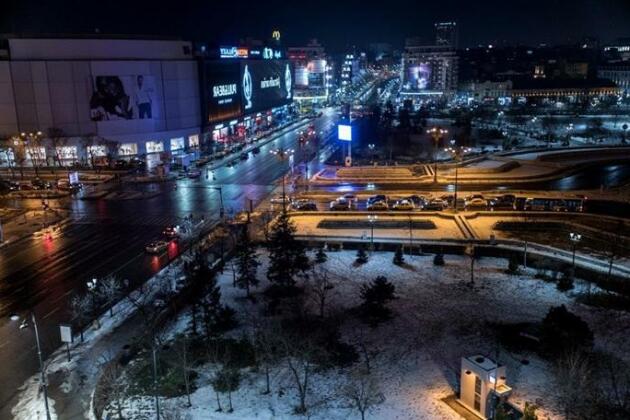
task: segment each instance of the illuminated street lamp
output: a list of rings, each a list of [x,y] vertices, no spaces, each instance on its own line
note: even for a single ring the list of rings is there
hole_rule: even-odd
[[[291,158],[294,154],[294,149],[287,149],[279,148],[270,150],[270,153],[274,155],[279,159],[283,161]],[[286,211],[286,199],[285,184],[285,180],[286,174],[283,174],[282,179],[282,186],[283,208],[283,212]]]
[[[378,215],[368,215],[368,220],[370,224],[371,228],[371,233],[370,250],[372,251],[374,246],[373,242],[374,236],[374,224],[377,220],[378,219]]]
[[[569,237],[572,243],[572,264],[573,272],[575,269],[575,264],[576,248],[579,242],[581,241],[582,235],[578,233],[573,233],[572,231],[569,235]]]
[[[443,138],[444,135],[448,133],[448,130],[438,127],[434,127],[426,131],[431,135],[434,142],[434,182],[437,183],[437,153],[439,145],[439,141]]]
[[[470,148],[458,147],[456,146],[456,142],[453,138],[450,143],[451,143],[451,147],[445,149],[446,152],[450,153],[455,161],[455,179],[454,202],[454,211],[457,212],[457,205],[458,183],[458,168],[459,162],[461,162],[464,154],[470,151]]]
[[[43,392],[44,401],[46,413],[46,419],[51,420],[51,417],[48,403],[47,386],[44,363],[43,362],[41,347],[36,318],[33,312],[31,312],[31,321],[32,321],[35,334],[38,358],[40,370],[40,385]],[[28,328],[28,321],[25,317],[20,324],[19,328],[21,329]],[[16,314],[12,314],[10,317],[11,321],[19,321],[20,317]]]

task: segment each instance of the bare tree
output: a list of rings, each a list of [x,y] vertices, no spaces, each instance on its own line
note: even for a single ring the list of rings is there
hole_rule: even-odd
[[[350,407],[358,411],[361,415],[361,419],[365,420],[365,415],[377,405],[381,404],[386,400],[378,385],[374,377],[364,372],[354,372],[351,376],[349,383],[344,386],[342,393],[344,399],[349,403]]]
[[[334,284],[330,280],[329,274],[327,270],[319,265],[313,265],[312,270],[312,281],[308,281],[308,292],[317,305],[320,318],[324,318],[325,314],[326,304],[330,294],[334,288]]]
[[[558,361],[556,368],[556,399],[564,411],[566,420],[573,418],[579,418],[581,414],[587,411],[590,404],[593,389],[592,384],[592,374],[590,365],[587,356],[583,353],[575,351],[566,355]]]
[[[71,311],[74,319],[79,325],[81,343],[84,341],[84,329],[86,322],[90,321],[92,309],[93,309],[93,300],[88,295],[84,294],[75,294],[70,301]]]
[[[100,382],[100,386],[102,386],[102,395],[106,395],[109,403],[112,404],[117,414],[119,420],[123,420],[123,402],[125,398],[127,390],[127,383],[124,378],[124,370],[116,359],[110,355],[106,354],[101,357],[101,364],[102,370]]]
[[[306,413],[307,409],[306,404],[309,388],[309,381],[315,366],[314,361],[319,350],[313,341],[307,337],[298,337],[294,335],[285,333],[280,336],[280,344],[283,354],[285,360],[293,378],[298,394],[299,403],[295,410],[296,414],[301,414]]]
[[[120,297],[122,290],[122,285],[120,280],[114,275],[109,275],[98,282],[98,286],[97,293],[99,297],[106,306],[109,306],[110,316],[113,316],[113,307]]]
[[[65,134],[63,130],[55,127],[50,127],[47,132],[49,140],[50,139],[53,150],[53,175],[55,171],[55,164],[59,167],[61,167],[61,158],[59,152],[60,147],[65,144]]]
[[[280,330],[277,323],[266,318],[258,318],[254,317],[252,321],[254,333],[254,345],[256,353],[256,359],[261,364],[265,372],[266,388],[263,394],[268,394],[271,392],[270,387],[270,373],[271,369],[277,362],[279,358]]]
[[[190,396],[191,392],[191,373],[193,370],[193,361],[191,358],[190,350],[188,346],[188,340],[186,336],[182,335],[175,339],[175,343],[173,347],[173,351],[168,354],[172,356],[170,362],[180,370],[184,381],[184,385],[187,398],[187,406],[189,407],[192,405]]]

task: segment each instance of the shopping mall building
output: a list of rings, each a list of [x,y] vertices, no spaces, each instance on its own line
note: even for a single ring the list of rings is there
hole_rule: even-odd
[[[195,154],[202,147],[241,140],[274,124],[288,113],[288,107],[292,102],[292,68],[280,50],[267,48],[217,47],[199,54],[191,42],[174,39],[163,40],[92,38],[14,38],[0,39],[0,139],[4,139],[0,154],[0,164],[5,165],[14,160],[18,134],[41,131],[43,139],[25,149],[25,164],[53,165],[56,161],[64,165],[93,162],[95,157],[102,160],[138,157],[146,160],[149,166],[168,161],[181,154]]]

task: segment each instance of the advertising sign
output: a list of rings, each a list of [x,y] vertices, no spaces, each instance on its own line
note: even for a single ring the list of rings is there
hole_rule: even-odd
[[[90,99],[90,116],[92,121],[128,120],[141,119],[153,119],[157,111],[155,81],[154,77],[149,75],[129,75],[121,76],[103,75],[94,77],[92,81],[92,95]]]
[[[419,64],[409,65],[406,70],[405,79],[403,90],[408,91],[421,91],[431,89],[431,68],[429,64],[425,63],[421,63]]]
[[[288,60],[277,60],[261,61],[249,60],[241,64],[241,69],[240,86],[242,94],[242,102],[244,113],[259,112],[291,103],[293,95],[293,85],[292,66]]]
[[[346,141],[351,142],[352,140],[352,129],[350,125],[344,124],[339,124],[338,127],[338,139],[342,141]]]
[[[239,81],[239,75],[240,63],[216,61],[206,63],[206,72],[208,115],[208,122],[211,123],[239,117],[242,113],[241,100],[241,84]]]

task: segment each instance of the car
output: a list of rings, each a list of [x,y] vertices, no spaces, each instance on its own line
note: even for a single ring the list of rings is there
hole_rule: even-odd
[[[164,252],[168,247],[168,242],[160,240],[149,243],[145,248],[146,252],[147,252],[151,254],[158,254]]]
[[[273,204],[278,204],[289,203],[293,200],[288,195],[282,196],[284,195],[278,195],[271,198],[270,201]]]
[[[551,211],[556,212],[567,212],[568,210],[566,203],[564,200],[560,200],[555,202],[554,202],[551,207]]]
[[[475,208],[481,208],[485,209],[487,206],[487,201],[484,199],[477,197],[475,197],[471,199],[467,199],[465,202],[465,207],[466,209]]]
[[[422,196],[415,195],[411,195],[403,199],[409,201],[415,205],[413,206],[419,207],[423,207],[424,205],[428,200],[426,197]]]
[[[11,191],[15,191],[19,189],[19,184],[16,183],[11,181],[5,180],[0,180],[0,190],[9,192]]]
[[[291,203],[293,209],[300,211],[317,211],[317,207],[315,203],[311,200],[301,199],[302,200],[297,200]]]
[[[474,194],[466,197],[467,202],[468,201],[472,201],[474,199],[478,199],[485,200],[485,197],[481,194]]]
[[[374,195],[376,196],[372,196],[367,199],[367,203],[368,205],[371,203],[378,201],[382,201],[386,203],[387,201],[387,197],[384,195]]]
[[[233,161],[230,161],[226,163],[226,167],[230,168],[235,166],[236,165],[236,161],[235,160],[231,160]]]
[[[165,228],[162,232],[163,236],[170,239],[175,238],[179,236],[179,230],[177,226],[171,225]]]
[[[59,190],[70,191],[71,193],[75,193],[82,189],[83,185],[82,184],[77,182],[75,183],[71,183],[67,180],[63,179],[57,182],[57,187]]]
[[[195,179],[200,177],[201,176],[201,172],[197,170],[192,170],[194,171],[190,171],[187,173],[187,177],[191,179]]]
[[[489,205],[491,210],[500,210],[498,209],[512,210],[515,208],[516,198],[514,195],[509,194],[493,198],[489,201]]]
[[[445,202],[441,199],[434,199],[432,200],[431,200],[425,205],[423,209],[425,210],[432,211],[440,211],[444,210],[445,206]]]
[[[394,203],[393,208],[395,210],[406,211],[410,211],[414,210],[415,206],[414,205],[411,201],[404,199],[400,200],[399,200]]]
[[[48,189],[52,189],[52,183],[48,181],[41,180],[40,178],[36,178],[31,181],[31,185],[33,186],[33,189],[40,190]]]
[[[330,210],[335,211],[348,211],[352,209],[351,202],[348,200],[341,198],[340,198],[331,202],[329,205]]]
[[[368,211],[386,211],[390,209],[385,201],[373,201],[375,202],[368,203],[367,208]]]
[[[242,160],[247,160],[249,158],[249,154],[246,152],[242,153],[241,153],[239,157],[241,161]]]
[[[255,154],[259,154],[260,152],[260,147],[256,147],[252,149],[252,153]]]

